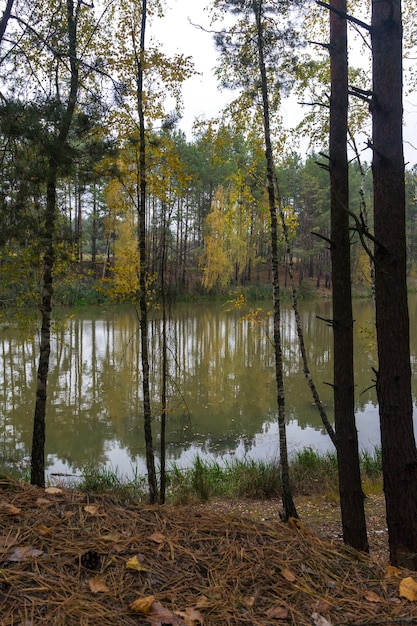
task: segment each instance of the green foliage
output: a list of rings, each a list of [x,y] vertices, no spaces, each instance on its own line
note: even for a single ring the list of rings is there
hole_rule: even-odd
[[[119,477],[117,467],[114,471],[103,467],[98,467],[88,466],[82,469],[82,476],[80,481],[77,485],[77,489],[87,493],[110,494],[124,501],[146,499],[146,478],[135,471],[132,478],[123,477]]]

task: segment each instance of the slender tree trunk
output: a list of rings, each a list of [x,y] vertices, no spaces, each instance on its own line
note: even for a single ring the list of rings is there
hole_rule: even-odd
[[[331,243],[333,290],[334,377],[334,406],[339,476],[339,488],[344,542],[361,551],[369,551],[364,508],[364,498],[361,482],[357,431],[355,421],[354,377],[353,364],[353,315],[352,311],[349,224],[349,207],[347,141],[348,87],[347,34],[347,20],[331,9],[330,14],[330,59],[331,81],[329,156],[331,209]],[[330,5],[339,12],[346,13],[346,0],[331,0]]]
[[[45,245],[43,272],[43,290],[41,306],[41,323],[40,350],[37,374],[36,394],[31,456],[31,484],[44,487],[45,481],[45,425],[47,390],[47,383],[49,367],[50,351],[51,318],[52,310],[53,282],[54,248],[53,239],[55,230],[56,212],[56,192],[57,170],[56,163],[52,160],[49,164],[49,174],[47,184],[47,196],[45,222],[46,226]]]
[[[375,246],[375,286],[376,322],[379,366],[376,383],[379,406],[384,487],[391,563],[417,570],[417,456],[413,424],[409,335],[409,321],[406,278],[405,188],[402,124],[402,25],[400,0],[372,0],[373,104],[373,155]]]
[[[71,125],[78,96],[79,80],[78,65],[76,49],[77,37],[77,18],[73,0],[67,0],[67,27],[69,47],[70,81],[70,89],[66,109],[63,115],[57,138],[53,143],[48,165],[47,186],[47,197],[45,217],[45,243],[43,277],[43,290],[41,308],[42,321],[41,332],[40,352],[38,368],[31,457],[31,484],[44,486],[45,480],[44,472],[45,468],[44,454],[45,438],[45,424],[47,389],[47,380],[49,367],[50,349],[50,333],[52,309],[54,253],[54,242],[56,219],[56,190],[59,167],[59,159],[63,158],[65,146]]]
[[[150,394],[150,380],[148,322],[147,290],[148,266],[146,239],[146,188],[147,184],[146,173],[146,159],[145,126],[143,103],[143,60],[145,49],[145,37],[147,10],[147,0],[142,0],[142,15],[139,54],[136,54],[137,72],[137,99],[139,122],[139,161],[140,189],[138,209],[138,237],[140,264],[139,286],[140,290],[139,302],[140,310],[140,323],[141,345],[143,405],[144,417],[144,429],[149,490],[151,504],[158,501],[158,490],[156,474],[152,433],[152,420]]]
[[[277,202],[274,177],[274,163],[271,140],[268,92],[268,87],[264,56],[262,19],[259,2],[254,1],[253,8],[256,20],[259,62],[259,68],[261,77],[263,105],[263,113],[267,175],[268,196],[270,213],[271,250],[272,281],[273,291],[273,330],[276,378],[280,451],[280,458],[283,511],[282,517],[285,522],[291,517],[299,518],[293,499],[289,473],[288,451],[286,433],[285,396],[284,391],[282,344],[281,337],[280,287],[279,282],[278,237]]]

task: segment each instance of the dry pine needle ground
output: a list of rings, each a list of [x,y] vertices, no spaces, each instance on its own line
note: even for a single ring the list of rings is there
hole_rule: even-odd
[[[316,625],[417,623],[417,604],[399,597],[399,581],[410,573],[403,570],[399,577],[386,578],[384,565],[343,547],[341,543],[290,527],[277,520],[262,520],[208,506],[157,507],[139,503],[121,504],[104,497],[91,496],[71,490],[52,493],[17,482],[0,491],[0,610],[2,626],[47,626],[176,624],[216,626],[237,625],[270,626],[274,624]],[[130,607],[136,599],[155,595],[155,601],[167,610],[165,618],[134,613]]]

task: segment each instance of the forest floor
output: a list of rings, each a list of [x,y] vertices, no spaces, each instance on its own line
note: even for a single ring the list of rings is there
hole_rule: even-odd
[[[2,626],[154,625],[195,626],[272,626],[276,624],[330,626],[373,624],[417,624],[417,603],[403,597],[404,579],[417,580],[416,574],[403,569],[388,568],[383,495],[371,495],[366,501],[371,556],[360,554],[342,544],[338,503],[326,501],[325,496],[299,497],[296,502],[302,523],[281,523],[278,501],[214,500],[204,504],[173,506],[154,506],[57,488],[38,489],[23,483],[3,483],[0,498],[0,618]]]

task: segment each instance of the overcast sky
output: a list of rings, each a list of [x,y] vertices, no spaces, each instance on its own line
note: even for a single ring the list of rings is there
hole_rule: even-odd
[[[167,54],[182,53],[193,58],[196,70],[202,74],[186,81],[183,88],[184,116],[180,123],[180,127],[191,139],[191,128],[195,118],[208,119],[213,118],[232,96],[230,92],[221,92],[218,88],[216,79],[213,71],[216,64],[216,53],[212,34],[196,27],[195,24],[210,31],[210,20],[207,8],[207,0],[168,0],[169,7],[163,19],[155,19],[151,31],[162,45]],[[404,97],[405,128],[404,132],[405,142],[404,148],[406,161],[412,165],[417,162],[417,97],[413,95]],[[284,102],[282,112],[285,125],[289,127],[293,126],[302,118],[304,108],[298,106],[294,98],[288,102]],[[364,160],[371,161],[371,155],[368,150],[364,156]]]

